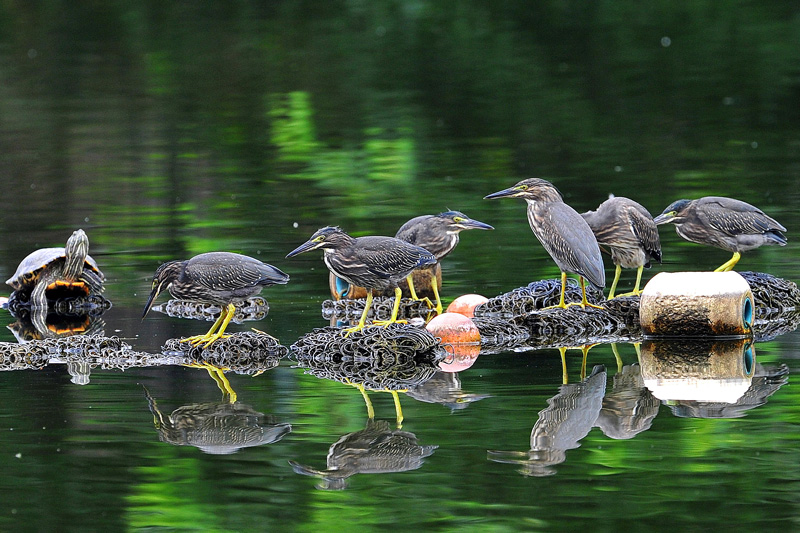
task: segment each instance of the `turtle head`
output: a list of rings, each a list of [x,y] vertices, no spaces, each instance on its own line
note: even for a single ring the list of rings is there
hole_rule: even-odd
[[[151,290],[143,312],[142,319],[146,316],[159,294],[164,290],[168,290],[170,285],[180,276],[186,261],[170,261],[159,266],[154,275],[152,282]]]
[[[83,269],[84,263],[88,254],[89,242],[87,235],[81,228],[74,231],[67,241],[65,248],[65,268],[64,277],[74,279],[78,277]]]

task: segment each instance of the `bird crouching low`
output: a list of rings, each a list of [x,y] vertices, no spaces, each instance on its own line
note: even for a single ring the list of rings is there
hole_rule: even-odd
[[[524,199],[528,205],[527,212],[529,224],[534,234],[559,268],[561,272],[561,289],[560,302],[556,307],[565,308],[566,272],[578,275],[582,293],[581,307],[601,307],[589,303],[586,296],[584,278],[601,290],[605,287],[605,274],[600,250],[594,234],[588,224],[579,213],[564,202],[558,189],[548,181],[537,178],[528,178],[511,187],[486,196],[485,199],[490,199],[511,197]]]
[[[142,316],[144,318],[161,292],[167,290],[174,298],[220,305],[222,309],[220,315],[206,334],[190,337],[182,341],[195,344],[203,343],[207,346],[224,335],[226,329],[235,312],[235,305],[248,298],[259,294],[264,287],[279,284],[286,284],[289,280],[289,276],[275,267],[248,256],[226,252],[210,252],[197,255],[188,260],[167,262],[158,267],[153,278],[151,291]]]
[[[430,252],[422,248],[393,237],[376,236],[352,237],[337,227],[325,227],[316,231],[309,240],[287,254],[287,259],[312,250],[323,249],[323,261],[331,272],[352,285],[361,286],[367,289],[367,298],[364,310],[359,321],[355,327],[349,329],[347,333],[362,330],[365,326],[367,315],[373,300],[373,292],[394,289],[395,301],[391,316],[388,321],[372,322],[378,326],[396,322],[402,293],[398,286],[400,281],[409,277],[415,269],[436,263],[436,257]]]
[[[758,248],[763,245],[787,245],[787,240],[783,232],[787,231],[785,227],[756,207],[736,199],[724,197],[709,196],[694,200],[681,199],[670,204],[654,221],[657,225],[673,223],[678,234],[687,241],[716,247],[733,253],[733,257],[714,271],[731,271],[741,257],[741,253]]]

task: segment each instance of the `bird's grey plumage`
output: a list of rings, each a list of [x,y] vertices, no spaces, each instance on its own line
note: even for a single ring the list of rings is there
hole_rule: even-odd
[[[651,259],[661,262],[661,248],[658,230],[650,213],[641,204],[624,197],[612,197],[605,201],[595,210],[582,213],[583,218],[587,221],[601,247],[608,250],[614,264],[626,268],[650,267]]]
[[[226,252],[210,252],[197,255],[188,260],[166,263],[156,271],[156,280],[163,270],[171,272],[165,277],[173,277],[168,289],[174,298],[203,301],[211,303],[226,304],[240,301],[260,293],[263,288],[270,285],[287,283],[289,277],[277,268],[250,257],[239,254]]]
[[[436,263],[435,255],[425,249],[393,237],[377,236],[352,237],[337,227],[326,227],[316,231],[308,241],[288,254],[289,257],[317,248],[322,248],[324,252],[323,260],[328,268],[336,275],[351,284],[378,291],[395,288],[400,281],[404,279],[415,269]]]
[[[788,242],[782,232],[787,231],[785,227],[759,209],[745,202],[733,198],[711,196],[693,200],[679,200],[671,204],[655,220],[656,224],[673,223],[678,234],[688,241],[717,247],[733,253],[749,251],[766,244],[784,245]]]
[[[458,211],[450,211],[434,215],[423,215],[411,219],[401,226],[394,237],[431,251],[439,262],[450,253],[458,245],[460,232],[466,229],[494,229],[489,225],[473,219]]]
[[[562,202],[543,202],[529,201],[527,213],[530,226],[534,234],[561,270],[583,276],[597,288],[602,289],[605,285],[605,274],[598,244],[591,229],[583,218],[573,208]]]
[[[435,215],[423,215],[411,219],[401,226],[395,235],[397,238],[424,248],[434,254],[437,260],[441,260],[453,250],[459,241],[459,233],[448,233],[446,229],[447,221]]]
[[[568,272],[582,276],[600,290],[605,286],[605,276],[603,262],[597,241],[590,227],[580,214],[564,202],[559,190],[548,181],[538,178],[528,178],[507,189],[485,196],[486,199],[509,197],[523,198],[528,203],[527,216],[532,231],[562,272]]]

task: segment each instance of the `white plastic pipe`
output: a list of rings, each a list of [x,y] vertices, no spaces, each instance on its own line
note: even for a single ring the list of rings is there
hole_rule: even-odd
[[[723,272],[696,272],[660,273],[650,280],[641,294],[639,316],[643,333],[647,336],[751,336],[754,315],[752,291],[746,280],[735,271]]]

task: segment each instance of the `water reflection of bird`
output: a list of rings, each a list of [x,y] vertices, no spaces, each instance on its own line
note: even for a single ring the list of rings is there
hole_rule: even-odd
[[[289,461],[296,473],[304,475],[321,477],[322,481],[319,488],[333,490],[345,489],[348,478],[356,474],[379,474],[408,471],[418,469],[423,463],[425,458],[430,456],[438,447],[437,445],[419,446],[416,435],[406,431],[392,430],[388,422],[381,420],[368,419],[365,429],[344,435],[330,447],[327,457],[327,470],[318,470],[293,461]]]
[[[681,199],[672,203],[659,215],[654,220],[657,225],[671,223],[675,225],[677,233],[683,238],[691,242],[713,246],[733,253],[733,257],[714,271],[731,271],[739,260],[742,252],[752,250],[764,245],[786,245],[787,240],[783,233],[786,228],[754,206],[740,200],[724,197],[709,196],[694,200]]]
[[[183,339],[194,344],[203,343],[207,346],[222,337],[235,312],[236,304],[260,293],[264,287],[289,282],[289,276],[277,268],[250,257],[239,254],[226,252],[211,252],[198,255],[186,261],[170,261],[159,266],[153,278],[152,289],[144,309],[143,318],[148,313],[158,295],[166,288],[174,298],[210,303],[223,306],[218,318],[206,334]]]
[[[416,386],[410,388],[407,392],[407,396],[422,402],[440,404],[453,410],[458,410],[466,408],[472,403],[490,397],[488,394],[477,394],[464,392],[461,387],[461,382],[458,373],[454,372],[446,372],[438,371],[430,379]]]
[[[521,181],[512,187],[487,195],[486,199],[513,197],[524,199],[528,205],[527,213],[530,226],[534,234],[560,269],[562,285],[560,301],[558,307],[565,308],[564,296],[566,285],[566,272],[578,274],[583,296],[581,306],[599,307],[588,303],[586,296],[584,278],[602,291],[605,284],[605,277],[603,263],[597,240],[587,222],[572,208],[566,204],[557,188],[547,181],[539,178],[530,178]]]
[[[661,248],[658,230],[650,213],[638,203],[625,197],[612,197],[600,204],[596,210],[586,212],[581,214],[592,230],[601,248],[607,249],[615,266],[615,276],[607,299],[613,299],[622,268],[637,268],[637,276],[635,286],[631,294],[638,295],[642,292],[639,289],[643,268],[649,268],[651,259],[661,262]]]
[[[387,324],[396,322],[402,293],[398,286],[398,282],[408,277],[415,269],[436,263],[436,258],[429,251],[392,237],[370,236],[354,238],[337,227],[324,227],[315,232],[310,239],[287,254],[287,258],[316,249],[323,249],[323,259],[329,270],[352,285],[365,287],[368,292],[364,310],[358,324],[347,331],[358,331],[364,328],[368,312],[372,304],[373,292],[394,289],[395,293],[395,302],[390,320],[379,324]]]
[[[539,476],[553,475],[556,471],[551,467],[566,461],[566,451],[580,446],[580,441],[589,433],[596,422],[601,409],[606,386],[607,373],[604,365],[596,365],[589,376],[580,383],[562,385],[559,389],[559,393],[547,401],[548,407],[541,411],[531,433],[530,442],[530,450],[525,452],[488,450],[488,458],[493,461],[504,463],[513,463],[522,465],[520,472],[526,475]]]
[[[657,416],[661,402],[645,387],[640,366],[635,364],[624,366],[621,371],[614,375],[612,389],[603,399],[603,406],[599,414],[596,424],[605,435],[613,439],[629,439],[650,428],[653,419]]]
[[[233,454],[242,448],[274,443],[291,431],[291,425],[286,423],[270,423],[263,413],[254,410],[251,406],[236,402],[201,403],[188,405],[177,408],[170,415],[165,415],[160,411],[154,398],[145,388],[146,397],[161,441],[178,446],[194,446],[209,454]]]

